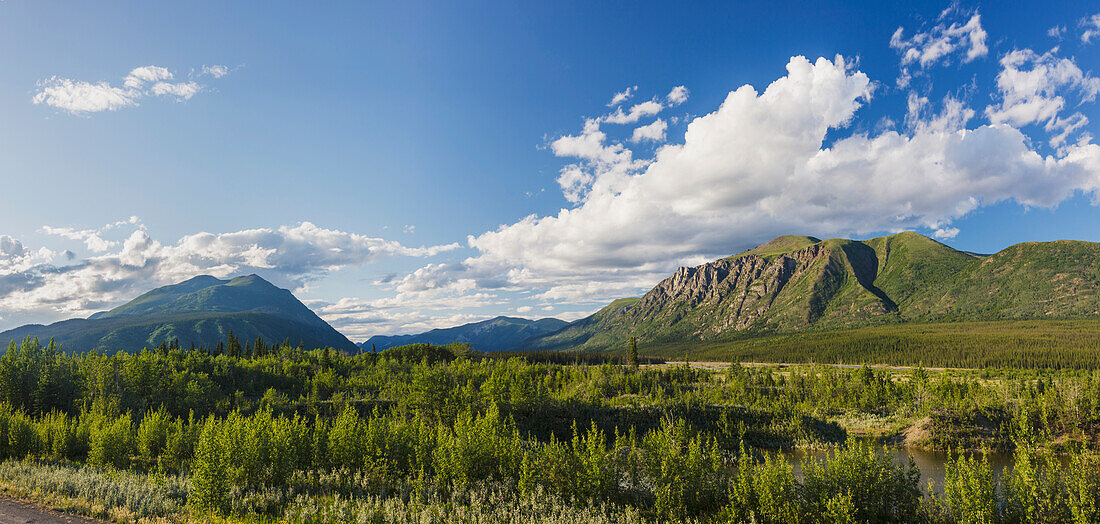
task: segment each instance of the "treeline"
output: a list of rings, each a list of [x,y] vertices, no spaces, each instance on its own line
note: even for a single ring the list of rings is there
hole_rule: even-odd
[[[1006,321],[922,324],[914,323],[874,326],[851,330],[841,330],[762,336],[724,342],[676,342],[643,344],[643,350],[671,358],[683,358],[686,352],[691,358],[725,361],[804,363],[919,365],[962,368],[988,368],[1100,369],[1100,322],[1093,320],[1004,320]]]
[[[139,417],[158,410],[178,419],[271,409],[275,414],[335,417],[346,404],[366,413],[377,409],[450,422],[461,411],[498,406],[526,432],[568,439],[571,424],[596,422],[604,432],[653,429],[670,413],[702,428],[743,424],[748,444],[771,447],[843,441],[843,431],[827,420],[841,413],[877,417],[929,417],[936,426],[927,445],[942,448],[987,445],[1008,449],[1012,443],[1003,428],[1019,418],[1062,440],[1083,441],[1100,432],[1100,371],[1075,370],[929,371],[919,367],[904,372],[866,368],[841,369],[833,366],[755,367],[735,365],[720,373],[680,366],[634,368],[630,366],[544,363],[543,353],[528,358],[476,355],[465,345],[439,346],[420,344],[355,355],[328,349],[307,351],[285,344],[251,359],[168,347],[134,354],[66,354],[56,346],[31,339],[10,346],[0,360],[0,400],[28,415],[91,412]],[[985,426],[968,433],[966,424]]]

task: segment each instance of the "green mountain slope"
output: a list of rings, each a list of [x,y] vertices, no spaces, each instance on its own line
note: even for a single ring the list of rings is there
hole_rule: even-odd
[[[649,343],[722,341],[778,333],[847,328],[905,322],[1053,318],[1088,318],[1100,315],[1100,244],[1069,241],[1018,244],[994,255],[982,256],[957,250],[916,233],[906,232],[863,241],[840,239],[821,240],[804,236],[783,236],[751,250],[693,268],[681,268],[640,298],[617,301],[589,318],[583,319],[556,333],[527,340],[525,349],[580,349],[603,350],[620,348],[631,335]]]
[[[359,345],[368,351],[373,347],[379,351],[392,347],[416,343],[426,343],[442,345],[457,342],[469,343],[476,351],[499,351],[515,349],[520,346],[521,342],[527,339],[560,330],[569,324],[564,321],[552,318],[533,320],[521,318],[500,316],[489,320],[443,329],[437,329],[418,334],[391,336],[374,336]]]
[[[277,287],[254,274],[226,281],[209,276],[199,276],[181,283],[156,289],[112,310],[95,314],[87,319],[72,319],[48,325],[27,325],[0,334],[0,341],[19,340],[27,336],[35,336],[41,339],[53,338],[67,350],[113,352],[121,350],[134,351],[176,338],[185,347],[191,343],[212,346],[225,339],[230,329],[242,340],[253,340],[261,336],[269,342],[281,342],[289,339],[292,344],[302,343],[307,349],[328,346],[348,351],[357,351],[356,346],[295,298],[291,292]]]

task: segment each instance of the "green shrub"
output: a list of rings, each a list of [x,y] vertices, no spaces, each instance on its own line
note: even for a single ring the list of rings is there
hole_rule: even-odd
[[[164,451],[160,456],[158,462],[159,469],[164,472],[179,472],[186,471],[189,467],[202,426],[195,421],[193,411],[187,421],[176,419],[168,428]]]
[[[229,489],[227,450],[225,443],[226,438],[218,421],[209,416],[203,425],[197,444],[191,470],[190,487],[188,494],[188,505],[201,512],[222,513],[227,509]]]
[[[654,485],[655,509],[660,517],[672,519],[682,519],[689,513],[698,513],[716,510],[724,504],[727,493],[728,478],[724,473],[723,454],[716,440],[702,435],[692,435],[683,420],[671,421],[666,419],[662,427],[646,435],[643,441],[646,469]]]
[[[143,464],[148,468],[157,464],[160,457],[167,447],[169,432],[172,422],[167,412],[163,409],[146,413],[138,427],[136,438],[136,447]]]
[[[962,524],[992,524],[998,519],[997,496],[994,480],[988,459],[988,453],[984,452],[980,455],[974,456],[959,453],[952,456],[945,465],[945,481],[943,500],[947,506],[949,514],[953,521]]]
[[[738,458],[736,474],[730,489],[730,505],[723,511],[724,520],[731,522],[786,523],[801,521],[803,517],[799,496],[800,487],[789,464],[780,456],[773,454],[764,455],[763,460],[753,460],[742,444],[741,452]]]
[[[9,419],[8,432],[8,454],[12,457],[21,458],[31,454],[38,453],[40,449],[40,437],[32,420],[21,412],[17,412]]]
[[[801,464],[804,477],[804,495],[808,509],[813,515],[822,515],[850,505],[855,510],[851,516],[857,521],[866,522],[913,521],[919,518],[922,496],[919,486],[920,474],[911,459],[908,467],[902,467],[894,464],[887,453],[879,453],[872,444],[858,440],[850,440],[844,448],[831,452],[823,459],[804,459]]]
[[[116,419],[106,416],[97,417],[90,426],[90,433],[88,459],[90,464],[101,466],[109,465],[118,468],[124,468],[129,467],[134,450],[131,418],[128,413]]]
[[[1068,493],[1067,501],[1073,518],[1073,522],[1077,524],[1100,522],[1100,453],[1078,450],[1072,456],[1070,462],[1067,481]]]
[[[358,469],[364,465],[364,453],[362,437],[363,425],[358,414],[349,404],[341,413],[333,423],[328,433],[328,454],[331,466],[339,468]]]

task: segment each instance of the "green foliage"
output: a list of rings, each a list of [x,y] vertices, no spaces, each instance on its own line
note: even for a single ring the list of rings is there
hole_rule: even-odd
[[[459,415],[451,428],[442,425],[437,433],[435,450],[433,454],[433,466],[438,479],[443,483],[464,486],[480,480],[514,478],[522,463],[522,442],[513,424],[501,419],[498,409],[492,406],[486,414],[480,416],[468,411]]]
[[[88,460],[90,464],[101,466],[112,466],[118,468],[125,468],[129,466],[134,450],[134,441],[133,430],[130,413],[117,418],[104,415],[93,416],[90,425]]]
[[[637,345],[637,338],[631,336],[629,346],[629,354],[628,352],[629,364],[636,369],[639,365]]]
[[[1079,370],[900,370],[869,367],[734,365],[721,370],[580,363],[564,364],[477,355],[432,359],[444,350],[427,348],[376,355],[302,350],[288,345],[236,357],[175,349],[128,354],[50,357],[30,347],[21,358],[26,368],[68,358],[81,391],[69,401],[86,409],[35,411],[35,406],[14,406],[0,399],[0,451],[6,459],[86,462],[89,469],[70,473],[91,483],[96,470],[152,482],[185,482],[187,493],[169,503],[203,517],[214,514],[265,521],[291,514],[328,521],[437,512],[434,500],[481,515],[520,515],[534,507],[578,516],[595,507],[631,520],[739,522],[1088,522],[1096,520],[1100,494],[1097,453],[1079,446],[1100,427],[1100,372]],[[986,442],[994,449],[1015,450],[1016,469],[998,476],[984,454],[951,453],[941,496],[922,500],[916,467],[901,465],[865,439],[849,438],[836,419],[924,421],[925,445],[971,449]],[[201,382],[227,394],[193,412],[190,387],[171,387]],[[828,450],[794,463],[773,450],[799,446]],[[469,498],[485,492],[497,498],[485,503]],[[487,503],[519,513],[488,511]],[[41,485],[68,490],[61,481]]]
[[[730,502],[723,512],[728,522],[786,523],[800,521],[803,517],[803,509],[799,503],[799,484],[789,464],[781,457],[771,454],[764,455],[762,460],[753,460],[742,445],[737,465],[737,472],[730,489]]]
[[[892,324],[859,328],[747,337],[728,341],[697,341],[652,342],[644,346],[649,354],[667,358],[682,358],[687,351],[692,359],[748,362],[857,364],[862,363],[963,368],[989,368],[1100,369],[1100,321],[1093,319],[1073,320],[1016,320],[915,324]]]
[[[1074,523],[1080,524],[1100,522],[1100,455],[1089,453],[1076,452],[1072,455],[1068,470],[1067,486],[1068,490],[1067,501]]]
[[[469,352],[469,346],[461,344],[436,345],[421,343],[389,348],[381,352],[382,356],[400,361],[417,363],[424,362],[429,364],[452,361],[459,356]]]
[[[642,440],[645,453],[645,469],[654,482],[655,508],[659,516],[671,519],[682,519],[690,512],[711,511],[720,506],[726,487],[727,478],[723,473],[724,465],[721,452],[715,439],[700,435],[693,435],[682,420],[674,422],[666,420],[660,429],[650,433]]]
[[[802,463],[804,477],[804,498],[814,514],[829,514],[843,508],[855,509],[850,514],[857,522],[908,522],[918,520],[921,507],[920,475],[912,461],[906,469],[895,465],[886,454],[877,452],[873,446],[863,441],[850,441],[843,449],[829,453],[823,460],[809,460]]]
[[[229,480],[227,473],[230,466],[226,443],[227,439],[222,430],[221,424],[211,416],[204,422],[196,447],[192,467],[188,497],[188,504],[197,510],[218,513],[224,512],[228,508]]]
[[[160,457],[164,452],[168,444],[171,421],[166,411],[162,409],[145,414],[138,427],[136,438],[136,446],[141,459],[147,467],[157,464]]]
[[[946,507],[951,517],[960,524],[990,524],[997,522],[998,514],[996,486],[986,451],[979,455],[970,455],[958,453],[951,457],[945,466],[945,482],[943,498]]]

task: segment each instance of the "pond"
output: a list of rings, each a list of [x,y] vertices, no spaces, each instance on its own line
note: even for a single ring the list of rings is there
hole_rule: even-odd
[[[941,495],[943,490],[945,475],[945,464],[948,458],[949,453],[912,448],[891,446],[885,447],[879,446],[879,452],[888,454],[894,463],[903,466],[907,466],[911,457],[921,473],[921,489],[927,493],[929,488],[929,481],[932,481],[932,490],[934,494]],[[796,477],[802,478],[800,463],[806,458],[821,460],[825,459],[828,453],[824,450],[791,450],[783,453],[786,459],[792,464]],[[1009,453],[991,453],[989,455],[990,466],[995,479],[1000,479],[1005,470],[1011,468],[1013,463],[1013,455]]]

